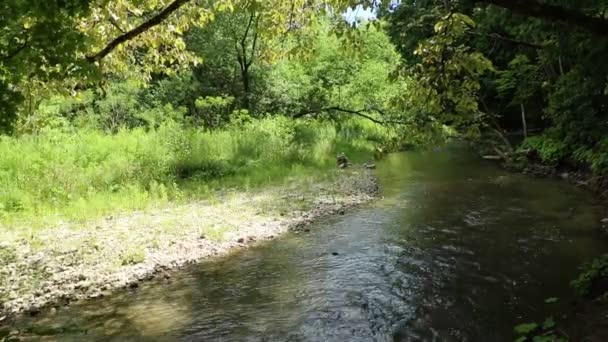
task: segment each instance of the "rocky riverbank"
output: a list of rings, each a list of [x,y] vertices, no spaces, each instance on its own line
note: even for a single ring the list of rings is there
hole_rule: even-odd
[[[257,191],[234,191],[219,193],[213,199],[140,212],[118,214],[85,224],[67,223],[33,232],[29,235],[5,233],[0,244],[0,325],[16,315],[24,313],[35,315],[43,308],[65,305],[76,300],[106,296],[121,288],[137,288],[139,282],[156,277],[170,277],[170,271],[206,258],[220,255],[249,246],[258,241],[271,239],[291,229],[305,232],[309,223],[320,217],[335,214],[344,214],[348,208],[371,200],[376,196],[378,188],[374,172],[361,167],[340,171],[332,180],[295,180],[288,185],[272,187]]]

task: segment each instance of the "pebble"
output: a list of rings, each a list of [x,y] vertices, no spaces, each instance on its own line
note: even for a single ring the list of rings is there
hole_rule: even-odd
[[[93,299],[98,299],[103,297],[103,294],[101,293],[93,293],[88,296],[88,298]]]
[[[85,290],[89,288],[91,284],[87,281],[82,281],[78,283],[77,283],[74,288],[76,289],[80,289]]]

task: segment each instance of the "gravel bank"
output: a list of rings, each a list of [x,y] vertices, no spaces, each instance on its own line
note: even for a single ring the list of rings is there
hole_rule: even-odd
[[[0,325],[19,313],[37,314],[42,308],[66,305],[75,300],[105,296],[118,289],[138,286],[138,282],[157,277],[170,277],[170,271],[206,258],[220,255],[249,246],[258,241],[271,239],[291,229],[306,229],[307,224],[320,217],[335,214],[343,214],[348,208],[372,200],[377,194],[377,182],[372,170],[354,168],[340,172],[335,179],[321,183],[294,181],[287,186],[267,188],[259,191],[235,191],[218,194],[214,199],[141,212],[118,214],[86,224],[65,223],[58,226],[37,231],[30,237],[6,234],[0,242]]]

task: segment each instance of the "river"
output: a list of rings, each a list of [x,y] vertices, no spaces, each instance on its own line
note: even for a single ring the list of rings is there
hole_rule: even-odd
[[[26,327],[40,335],[27,340],[63,341],[513,341],[513,325],[544,318],[569,304],[573,296],[568,284],[576,275],[580,264],[608,250],[608,245],[597,236],[601,209],[588,192],[561,181],[510,174],[456,146],[425,152],[415,152],[390,155],[378,164],[377,172],[384,197],[373,204],[313,224],[310,233],[288,234],[280,238],[228,256],[189,267],[169,279],[149,282],[132,291],[124,291],[107,298],[78,304],[20,322],[21,328]],[[549,296],[559,298],[555,304],[544,303]]]

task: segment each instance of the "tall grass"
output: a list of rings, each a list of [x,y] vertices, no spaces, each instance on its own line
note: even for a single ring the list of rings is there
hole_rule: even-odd
[[[205,196],[218,187],[229,186],[258,186],[282,180],[293,175],[326,171],[334,166],[336,153],[343,151],[355,159],[369,158],[377,145],[389,140],[391,135],[386,129],[364,121],[354,120],[343,123],[339,127],[328,123],[297,121],[282,117],[273,117],[214,131],[201,131],[170,123],[152,131],[140,129],[124,130],[112,135],[96,131],[80,131],[73,133],[48,132],[37,135],[0,138],[0,224],[6,227],[28,224],[33,225],[51,224],[61,220],[84,220],[119,210],[131,210],[144,208],[154,203],[163,203]]]

